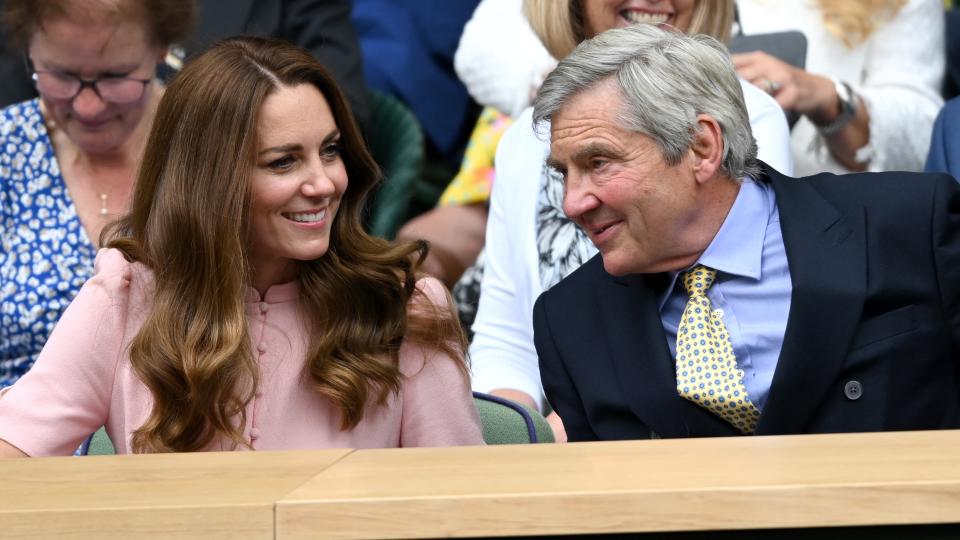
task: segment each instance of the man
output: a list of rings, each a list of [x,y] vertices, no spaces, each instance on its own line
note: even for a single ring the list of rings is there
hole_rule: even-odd
[[[736,76],[723,47],[709,37],[689,37],[645,25],[607,32],[581,45],[545,82],[535,103],[534,122],[551,120],[551,153],[548,163],[564,175],[564,212],[589,234],[601,253],[538,299],[534,309],[535,339],[546,396],[563,420],[570,441],[642,438],[949,428],[960,425],[957,347],[960,342],[960,190],[949,176],[888,173],[788,178],[759,163]]]

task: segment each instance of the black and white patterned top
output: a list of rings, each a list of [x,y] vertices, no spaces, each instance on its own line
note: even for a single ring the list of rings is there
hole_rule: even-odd
[[[598,251],[581,228],[568,218],[562,210],[563,196],[562,176],[544,163],[541,173],[536,216],[536,233],[540,275],[543,291],[548,290],[595,255]]]

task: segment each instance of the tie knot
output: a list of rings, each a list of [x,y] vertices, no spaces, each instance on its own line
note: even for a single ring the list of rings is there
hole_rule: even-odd
[[[702,265],[698,265],[692,269],[683,273],[682,277],[684,286],[689,296],[706,294],[707,289],[711,286],[715,279],[717,271]]]

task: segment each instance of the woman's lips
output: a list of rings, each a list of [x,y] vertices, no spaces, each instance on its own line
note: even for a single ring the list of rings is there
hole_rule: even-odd
[[[619,13],[620,15],[631,24],[638,24],[642,23],[658,25],[668,23],[672,15],[671,13],[666,13],[660,12],[656,13],[647,11],[633,10],[625,10]]]
[[[75,122],[79,124],[83,129],[90,130],[97,130],[102,128],[109,122],[106,119],[102,120],[98,120],[92,121],[88,120],[84,120],[74,117]]]

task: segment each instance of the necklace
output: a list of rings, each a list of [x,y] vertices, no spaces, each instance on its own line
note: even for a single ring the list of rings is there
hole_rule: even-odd
[[[101,201],[101,206],[99,212],[100,216],[107,216],[109,212],[107,205],[108,193],[99,193],[100,203]]]

